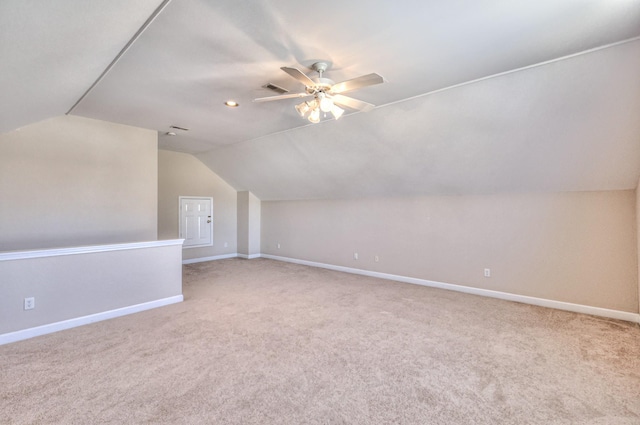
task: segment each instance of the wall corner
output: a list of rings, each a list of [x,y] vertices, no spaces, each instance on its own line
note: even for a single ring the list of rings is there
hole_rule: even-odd
[[[237,224],[238,254],[250,257],[260,254],[261,250],[261,200],[249,191],[239,191],[237,201]]]

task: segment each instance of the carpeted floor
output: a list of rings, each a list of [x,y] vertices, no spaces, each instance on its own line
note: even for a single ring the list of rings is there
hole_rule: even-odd
[[[141,424],[145,423],[218,424],[640,424],[640,327],[634,324],[263,259],[248,260],[232,259],[184,266],[185,302],[0,347],[0,424],[44,423],[71,424]]]

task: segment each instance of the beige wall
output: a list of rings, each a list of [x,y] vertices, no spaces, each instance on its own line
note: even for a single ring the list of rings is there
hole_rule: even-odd
[[[62,116],[33,124],[0,136],[0,251],[155,240],[157,229],[156,221],[157,199],[157,133],[153,131],[73,116]]]
[[[638,255],[637,259],[638,265],[638,308],[640,311],[640,179],[638,185],[635,192],[636,194],[636,229],[637,251]]]
[[[249,255],[256,255],[261,253],[261,200],[251,193],[249,193]]]
[[[149,242],[149,246],[132,249],[123,244],[122,249],[84,253],[51,256],[45,251],[43,256],[37,258],[7,259],[0,255],[0,334],[21,330],[164,299],[182,295],[181,244],[159,245]],[[35,297],[35,306],[34,310],[23,310],[23,302],[25,297]]]
[[[237,193],[237,236],[238,244],[237,246],[239,254],[248,255],[249,251],[249,191],[241,191]]]
[[[237,192],[195,157],[193,155],[162,150],[158,150],[158,239],[171,239],[178,238],[179,230],[179,196],[213,197],[213,247],[183,248],[183,259],[205,258],[220,255],[237,253]]]
[[[262,253],[480,288],[630,312],[638,312],[638,281],[635,204],[635,191],[583,192],[551,194],[393,198],[353,200],[284,201],[262,202]],[[483,268],[491,268],[492,277],[483,278]],[[354,251],[359,253],[359,260],[353,260]]]
[[[242,191],[238,193],[238,228],[237,232],[238,236],[238,253],[244,255],[250,256],[260,254],[261,250],[261,201],[254,195],[250,192],[246,191]]]

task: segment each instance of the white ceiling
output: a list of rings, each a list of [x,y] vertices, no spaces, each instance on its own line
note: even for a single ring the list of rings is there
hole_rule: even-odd
[[[542,0],[537,2],[490,0],[395,2],[368,0],[309,2],[292,1],[171,0],[99,82],[72,110],[73,114],[158,130],[160,148],[197,154],[201,160],[238,190],[250,190],[262,199],[325,198],[406,194],[487,193],[506,191],[610,190],[635,188],[640,172],[640,5],[640,0]],[[0,132],[48,117],[68,112],[161,3],[157,1],[4,1],[0,3],[0,52],[11,61],[0,69],[2,95]],[[269,82],[297,91],[303,87],[279,69],[282,65],[304,68],[320,58],[334,63],[326,75],[337,82],[377,71],[389,82],[348,93],[353,97],[379,105],[370,113],[354,113],[312,126],[295,113],[296,99],[252,104],[252,98],[275,94],[260,87]],[[191,129],[174,137],[163,136],[171,124]],[[222,103],[229,98],[240,102],[240,108],[228,109]]]

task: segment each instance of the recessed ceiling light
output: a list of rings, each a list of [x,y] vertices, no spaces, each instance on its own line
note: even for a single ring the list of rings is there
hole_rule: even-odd
[[[166,132],[165,135],[170,136],[176,136],[176,133],[174,132]]]
[[[225,105],[229,107],[238,107],[239,105],[236,101],[230,100],[229,100],[225,102]]]

